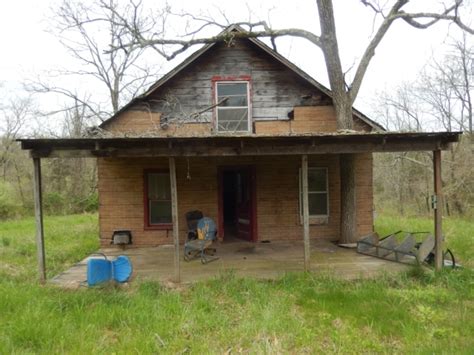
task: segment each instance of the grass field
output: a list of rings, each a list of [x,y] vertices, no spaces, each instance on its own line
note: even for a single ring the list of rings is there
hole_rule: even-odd
[[[349,282],[305,274],[289,274],[276,281],[260,281],[238,278],[230,272],[217,278],[179,289],[167,289],[156,283],[148,282],[134,283],[125,289],[110,287],[70,291],[36,284],[36,257],[33,219],[0,223],[0,353],[88,353],[92,352],[123,353],[231,353],[245,352],[260,353],[304,352],[355,353],[474,353],[474,273],[470,268],[436,275],[415,268],[407,274],[371,280]],[[97,248],[97,215],[78,215],[47,218],[45,222],[48,275],[53,275]],[[457,219],[446,219],[445,231],[448,244],[465,265],[472,267],[474,223]],[[430,220],[380,217],[376,227],[382,235],[398,229],[410,230],[431,229]]]

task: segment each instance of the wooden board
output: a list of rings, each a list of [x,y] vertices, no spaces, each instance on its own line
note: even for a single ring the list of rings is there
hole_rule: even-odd
[[[408,234],[399,246],[395,248],[395,257],[397,261],[399,261],[405,257],[407,252],[408,253],[412,252],[415,246],[416,242],[416,240],[414,236],[410,234]],[[397,253],[400,252],[402,253]]]
[[[392,253],[393,253],[394,249],[397,245],[396,237],[395,235],[391,235],[380,242],[376,248],[377,250],[377,256],[380,257],[385,257]]]
[[[434,236],[430,235],[428,235],[422,243],[419,248],[417,256],[418,263],[422,263],[428,256],[433,250],[435,246],[435,240]]]

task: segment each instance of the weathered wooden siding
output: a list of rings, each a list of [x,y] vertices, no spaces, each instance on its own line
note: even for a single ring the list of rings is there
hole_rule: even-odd
[[[186,124],[178,128],[172,126],[166,129],[160,128],[160,117],[185,121],[191,114],[205,110],[213,105],[213,94],[212,81],[214,77],[229,78],[250,77],[252,115],[255,127],[254,134],[271,134],[275,131],[282,134],[294,132],[303,133],[336,131],[336,121],[331,99],[304,80],[295,73],[247,40],[238,40],[232,48],[222,44],[217,44],[156,91],[145,100],[131,107],[117,118],[106,124],[105,128],[113,132],[132,133],[142,133],[157,135],[212,135],[213,108],[201,114],[198,119],[192,119],[193,124]],[[356,118],[356,129],[370,130],[370,126]],[[289,113],[294,110],[294,119],[289,119]]]
[[[217,44],[174,78],[164,87],[150,97],[151,108],[162,113],[162,106],[154,103],[171,97],[178,103],[179,109],[172,112],[173,116],[183,113],[190,113],[203,110],[210,106],[213,100],[211,83],[213,77],[230,78],[236,78],[250,76],[252,101],[252,115],[255,120],[263,120],[288,119],[288,114],[294,106],[307,105],[330,104],[331,100],[266,53],[247,40],[239,40],[231,47],[221,44]],[[204,120],[210,121],[212,117],[212,110],[201,115]]]
[[[217,167],[225,165],[244,165],[252,164],[256,166],[257,186],[257,219],[259,240],[298,240],[302,238],[302,227],[299,214],[298,199],[299,190],[298,177],[301,160],[299,156],[267,157],[243,157],[193,158],[189,159],[191,180],[187,180],[187,161],[182,158],[177,158],[177,178],[180,237],[183,243],[186,233],[185,212],[194,209],[199,209],[217,222],[218,208],[217,177]],[[168,159],[123,159],[101,158],[98,163],[100,205],[99,210],[101,245],[109,245],[113,229],[131,229],[134,237],[134,245],[154,245],[172,243],[172,232],[164,230],[144,230],[143,179],[143,169],[158,168],[168,169]],[[312,238],[338,239],[339,229],[339,160],[337,155],[310,156],[310,166],[321,166],[328,167],[329,180],[330,216],[326,222],[311,220],[310,234]],[[362,235],[372,231],[373,220],[372,209],[372,156],[368,154],[359,154],[356,161],[357,177],[357,186],[358,234]]]

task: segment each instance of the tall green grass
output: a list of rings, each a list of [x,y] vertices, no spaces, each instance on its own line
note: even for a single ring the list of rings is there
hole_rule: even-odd
[[[50,216],[45,218],[44,222],[46,261],[48,277],[52,277],[99,248],[97,214],[81,214],[80,215],[58,216]],[[37,275],[37,255],[35,237],[35,222],[33,217],[23,219],[0,222],[0,277],[26,281],[36,280]]]
[[[288,274],[276,281],[260,281],[250,278],[238,278],[231,271],[211,280],[171,290],[155,282],[135,282],[126,288],[107,287],[91,289],[65,290],[50,286],[38,286],[35,279],[36,265],[32,220],[0,224],[0,247],[2,271],[0,282],[0,353],[205,353],[441,353],[472,354],[474,350],[474,272],[468,268],[439,274],[415,269],[408,273],[395,276],[383,276],[375,280],[345,281],[329,277],[300,273]],[[95,215],[51,217],[45,221],[48,260],[52,275],[78,260],[97,247],[97,221]],[[396,229],[414,229],[428,224],[418,226],[405,219],[381,217],[376,224],[381,234],[392,232]],[[453,233],[449,242],[472,248],[471,240],[454,231],[463,227],[463,223],[452,221]],[[467,264],[472,258],[469,253],[459,251]],[[468,230],[473,226],[466,221]]]
[[[290,274],[277,281],[267,282],[225,274],[218,278],[189,287],[182,291],[165,289],[155,282],[136,283],[126,290],[111,288],[71,291],[22,283],[2,282],[0,290],[0,353],[47,353],[56,352],[89,353],[95,352],[140,353],[215,353],[234,352],[275,353],[283,352],[356,353],[379,352],[422,353],[472,353],[474,346],[472,335],[474,331],[472,281],[472,272],[465,270],[454,274],[418,279],[407,276],[387,277],[374,281],[349,282],[303,274]]]

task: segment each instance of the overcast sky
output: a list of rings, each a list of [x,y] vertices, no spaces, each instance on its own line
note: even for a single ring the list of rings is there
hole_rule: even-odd
[[[0,58],[0,82],[3,82],[3,90],[13,94],[21,94],[22,84],[25,79],[45,74],[48,69],[61,68],[73,68],[77,65],[63,49],[54,35],[46,31],[51,26],[48,20],[51,16],[50,8],[60,1],[54,0],[23,0],[7,1],[0,1],[0,37],[3,52]],[[400,22],[395,24],[376,51],[376,55],[370,66],[356,105],[363,109],[368,109],[368,105],[377,91],[393,87],[399,82],[413,79],[431,56],[445,51],[448,37],[459,35],[457,29],[444,23],[427,30],[416,30]],[[372,33],[373,17],[371,10],[361,5],[360,0],[335,0],[335,9],[341,52],[345,69],[358,61]],[[298,27],[318,32],[315,1],[303,0],[294,0],[290,1],[276,0],[268,1],[250,1],[254,18],[270,19],[273,28]],[[284,55],[323,84],[328,85],[320,49],[303,40],[286,38],[277,40],[278,50]],[[175,10],[185,9],[189,12],[205,11],[220,6],[232,20],[248,19],[248,9],[239,1],[175,0],[169,2]],[[43,97],[39,100],[45,105],[53,106],[61,102],[57,99],[47,99]],[[180,56],[175,62],[166,65],[162,71],[168,70],[186,57],[190,52]],[[95,87],[93,83],[87,83],[88,90],[100,92],[103,88]],[[148,61],[159,63],[163,59],[151,56]],[[427,0],[417,0],[415,4],[427,4]],[[155,6],[161,2],[149,0]]]

